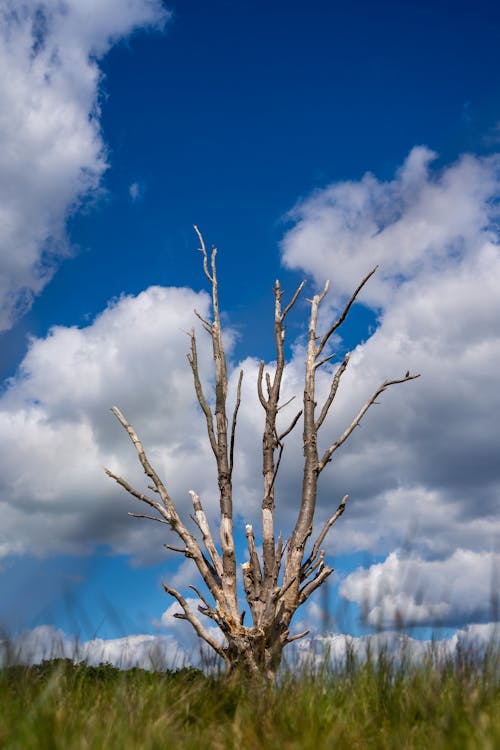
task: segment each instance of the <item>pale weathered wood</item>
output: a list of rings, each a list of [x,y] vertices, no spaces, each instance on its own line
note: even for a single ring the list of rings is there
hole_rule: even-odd
[[[285,361],[285,319],[298,300],[305,283],[301,283],[286,306],[282,308],[283,291],[278,280],[274,286],[274,332],[276,363],[273,373],[266,372],[263,360],[258,367],[257,394],[264,413],[262,448],[263,490],[261,508],[261,531],[262,553],[260,558],[252,524],[245,525],[249,559],[241,565],[244,590],[252,621],[244,626],[245,610],[240,611],[237,597],[236,555],[233,531],[233,497],[232,478],[235,460],[235,441],[243,375],[240,370],[229,434],[227,414],[228,376],[221,328],[215,247],[209,259],[202,233],[195,227],[203,259],[203,270],[211,286],[213,322],[194,312],[211,338],[215,378],[215,402],[206,398],[201,382],[194,328],[190,333],[191,348],[187,357],[192,370],[195,392],[205,419],[208,438],[217,466],[220,517],[219,521],[220,549],[216,544],[198,494],[190,489],[194,512],[191,517],[200,534],[206,557],[200,544],[183,523],[165,485],[150,463],[135,430],[116,406],[111,409],[131,439],[156,499],[131,486],[126,480],[106,468],[106,473],[136,499],[157,511],[158,517],[134,513],[130,515],[167,524],[182,540],[184,547],[164,546],[193,560],[213,600],[213,605],[196,586],[191,586],[200,601],[198,611],[218,625],[225,642],[221,643],[206,630],[181,593],[163,583],[165,591],[175,598],[182,610],[173,616],[189,621],[197,634],[225,661],[228,671],[241,669],[250,674],[261,674],[270,679],[274,679],[285,645],[307,636],[308,630],[290,636],[290,623],[296,611],[334,571],[325,561],[326,554],[322,546],[327,534],[345,511],[348,495],[344,496],[336,510],[323,525],[307,557],[305,550],[313,529],[319,477],[336,452],[347,440],[379,396],[391,386],[418,378],[408,371],[403,378],[384,381],[362,407],[340,437],[327,448],[319,459],[318,435],[333,404],[349,361],[348,352],[333,374],[328,394],[317,415],[316,374],[319,368],[333,360],[335,355],[325,351],[334,332],[342,325],[359,294],[376,269],[371,270],[356,288],[339,316],[321,337],[317,332],[319,308],[330,288],[330,281],[311,299],[302,407],[285,428],[278,429],[278,415],[293,400],[294,396],[280,404]],[[286,439],[302,417],[303,468],[296,520],[290,537],[285,544],[281,532],[275,541],[276,481]]]

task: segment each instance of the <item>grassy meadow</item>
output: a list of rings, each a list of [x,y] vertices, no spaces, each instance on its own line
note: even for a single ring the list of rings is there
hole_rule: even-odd
[[[194,669],[165,672],[150,672],[138,669],[121,671],[107,664],[93,667],[61,659],[44,662],[37,666],[10,666],[0,670],[0,748],[7,750],[139,749],[143,750],[225,748],[285,748],[301,750],[390,748],[395,750],[418,749],[495,750],[500,747],[500,662],[498,652],[492,649],[487,654],[459,653],[445,659],[429,657],[418,663],[390,659],[384,653],[361,664],[347,657],[342,665],[298,672],[284,671],[274,687],[238,679],[206,675]]]

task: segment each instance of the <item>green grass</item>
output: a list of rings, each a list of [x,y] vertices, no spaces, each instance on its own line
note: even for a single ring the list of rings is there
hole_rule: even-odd
[[[193,669],[160,674],[136,669],[125,672],[103,664],[99,667],[75,666],[68,660],[54,660],[35,667],[13,666],[0,670],[0,747],[8,750],[137,749],[141,750],[227,748],[296,748],[302,750],[392,748],[402,750],[413,748],[471,750],[500,748],[500,695],[498,654],[492,651],[484,659],[467,653],[437,664],[431,657],[419,664],[404,663],[397,666],[383,655],[358,666],[350,660],[341,668],[283,675],[275,687],[222,677],[208,677]]]

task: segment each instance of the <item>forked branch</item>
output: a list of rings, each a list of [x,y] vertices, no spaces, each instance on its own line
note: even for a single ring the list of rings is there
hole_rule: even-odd
[[[174,589],[163,582],[163,587],[168,594],[175,598],[183,609],[183,613],[174,613],[174,617],[178,619],[184,619],[189,621],[195,630],[199,637],[203,640],[227,662],[228,658],[223,647],[213,638],[203,626],[200,621],[193,612],[182,595]]]
[[[320,343],[316,351],[316,359],[319,357],[325,346],[332,335],[342,324],[345,320],[353,304],[361,291],[367,282],[378,269],[378,264],[365,276],[353,293],[348,301],[341,314],[338,318],[327,331],[322,338]],[[327,292],[329,287],[329,283],[328,281],[322,296],[319,300],[319,304],[322,300]]]

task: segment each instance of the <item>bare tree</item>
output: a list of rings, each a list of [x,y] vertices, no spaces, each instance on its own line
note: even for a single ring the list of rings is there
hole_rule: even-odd
[[[220,546],[215,542],[199,497],[194,490],[190,490],[194,512],[192,516],[202,543],[184,524],[164,483],[150,463],[135,430],[116,406],[111,409],[132,440],[155,497],[135,489],[126,480],[106,469],[107,474],[137,499],[156,511],[156,515],[129,514],[167,524],[182,541],[183,547],[165,546],[193,560],[209,592],[205,596],[197,587],[191,587],[199,598],[198,612],[193,611],[182,594],[164,583],[165,591],[176,599],[182,610],[175,617],[189,621],[197,633],[224,661],[229,672],[241,669],[249,674],[260,673],[270,679],[274,677],[286,645],[307,635],[308,631],[291,634],[290,625],[295,612],[334,571],[326,562],[322,546],[328,532],[345,510],[348,495],[342,498],[338,507],[322,528],[306,557],[306,545],[312,533],[319,478],[335,452],[350,436],[379,396],[392,385],[419,378],[407,372],[403,378],[384,381],[362,407],[338,439],[319,454],[318,435],[337,393],[340,381],[350,362],[348,353],[334,373],[326,400],[318,409],[315,391],[317,370],[335,356],[327,353],[327,346],[333,334],[341,326],[363,287],[375,272],[376,267],[361,281],[338,318],[321,337],[317,333],[318,310],[329,289],[328,280],[322,292],[312,297],[308,334],[303,406],[283,431],[277,427],[278,412],[287,404],[279,404],[285,364],[285,320],[305,286],[303,281],[287,305],[282,305],[283,292],[277,280],[274,287],[274,330],[276,361],[274,374],[264,373],[264,362],[260,363],[257,382],[258,396],[265,415],[262,448],[263,477],[262,522],[262,556],[258,555],[253,527],[247,524],[248,561],[241,564],[244,592],[252,622],[246,626],[238,597],[237,564],[233,529],[233,503],[232,488],[235,437],[243,373],[239,374],[235,405],[230,423],[227,412],[228,375],[221,328],[215,246],[209,258],[201,232],[195,227],[200,243],[204,272],[211,285],[213,320],[209,321],[196,314],[212,341],[215,376],[215,404],[211,407],[201,384],[194,328],[190,334],[190,351],[187,357],[192,371],[197,398],[205,418],[209,442],[216,461],[220,502]],[[280,534],[276,540],[274,524],[276,480],[286,438],[302,418],[303,425],[303,475],[298,512],[294,528],[286,544]],[[225,638],[216,640],[203,624],[199,614],[213,620]]]

